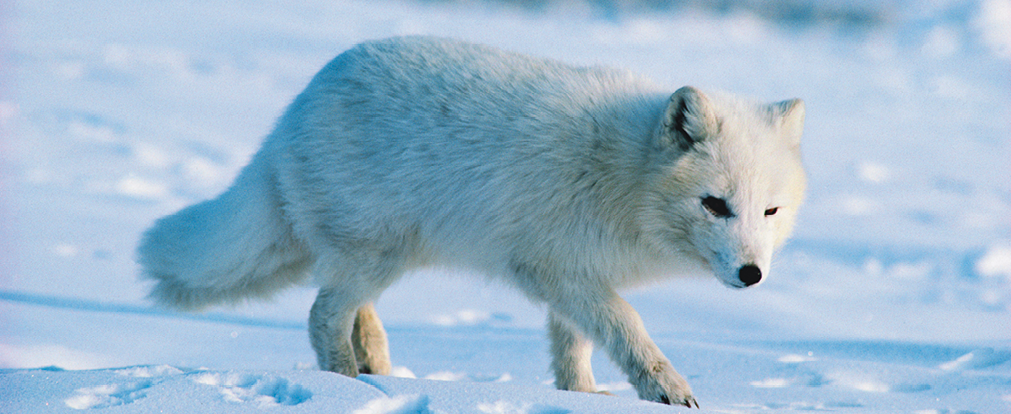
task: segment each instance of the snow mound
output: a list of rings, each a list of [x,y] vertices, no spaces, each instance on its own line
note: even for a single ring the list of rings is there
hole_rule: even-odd
[[[637,412],[642,413],[670,413],[672,408],[656,404],[610,396],[567,392],[532,386],[410,379],[364,375],[354,379],[331,373],[316,371],[234,371],[186,370],[165,366],[139,366],[127,368],[85,371],[23,370],[0,372],[0,385],[4,385],[5,412],[27,413],[92,410],[117,407],[118,412],[143,413],[162,411],[236,413],[266,410],[306,413],[402,414],[412,413],[465,413],[528,414]]]

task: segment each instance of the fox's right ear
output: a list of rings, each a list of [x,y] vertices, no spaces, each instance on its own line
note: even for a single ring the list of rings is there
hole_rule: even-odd
[[[676,91],[670,98],[662,120],[660,135],[661,145],[666,146],[673,145],[685,152],[695,144],[719,132],[719,121],[714,111],[710,99],[702,92],[692,86],[684,86]]]

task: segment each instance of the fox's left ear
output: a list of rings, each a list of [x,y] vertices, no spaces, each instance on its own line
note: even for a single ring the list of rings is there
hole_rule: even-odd
[[[792,99],[772,104],[771,106],[774,116],[774,121],[779,127],[784,138],[795,147],[799,147],[802,134],[805,115],[805,107],[804,102],[800,99]]]

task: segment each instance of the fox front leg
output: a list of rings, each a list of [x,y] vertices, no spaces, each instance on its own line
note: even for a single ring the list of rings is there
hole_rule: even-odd
[[[593,345],[591,341],[583,336],[566,318],[554,312],[549,312],[548,328],[551,345],[552,361],[552,367],[555,377],[555,385],[557,389],[563,390],[585,392],[598,392],[592,371],[591,360]]]
[[[672,405],[680,405],[697,408],[698,405],[686,380],[677,372],[648,335],[637,312],[614,292],[609,290],[592,294],[580,294],[578,298],[560,298],[552,303],[552,311],[564,316],[590,337],[606,351],[614,362],[625,372],[641,399]]]

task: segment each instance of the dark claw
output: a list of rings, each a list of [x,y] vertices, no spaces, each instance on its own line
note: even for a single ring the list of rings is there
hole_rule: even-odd
[[[689,397],[689,398],[686,402],[686,406],[689,408],[693,408],[692,406],[694,403],[694,408],[696,409],[700,409],[699,405],[694,397]]]
[[[695,398],[693,397],[687,397],[689,398],[682,403],[685,407],[698,409],[700,408]],[[660,403],[668,405],[672,405],[668,396],[664,395],[660,395]]]

